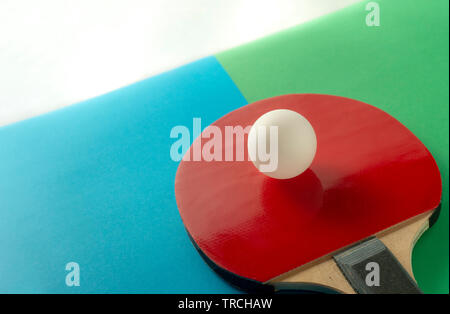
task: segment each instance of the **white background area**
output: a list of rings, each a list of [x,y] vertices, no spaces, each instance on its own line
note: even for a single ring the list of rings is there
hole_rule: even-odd
[[[28,0],[0,0],[0,126],[5,125],[65,106],[115,89],[197,59],[231,48],[304,22],[347,6],[360,0],[155,0]]]

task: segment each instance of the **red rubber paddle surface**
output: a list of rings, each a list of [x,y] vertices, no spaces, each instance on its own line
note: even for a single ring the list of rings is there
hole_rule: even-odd
[[[303,94],[281,96],[252,103],[228,114],[214,123],[225,134],[225,126],[251,126],[262,114],[275,109],[289,109],[298,112],[310,121],[317,135],[317,152],[310,169],[293,179],[283,180],[272,179],[259,172],[247,157],[247,135],[243,143],[234,141],[234,147],[223,147],[223,149],[234,149],[236,145],[245,145],[245,161],[181,161],[176,175],[175,186],[176,198],[180,214],[187,230],[201,251],[218,266],[235,274],[250,279],[265,282],[298,267],[353,243],[366,238],[412,217],[438,207],[441,196],[441,179],[436,163],[426,147],[402,124],[386,113],[368,104],[347,98],[324,95]],[[209,139],[202,139],[203,146]],[[188,153],[192,155],[193,146]]]

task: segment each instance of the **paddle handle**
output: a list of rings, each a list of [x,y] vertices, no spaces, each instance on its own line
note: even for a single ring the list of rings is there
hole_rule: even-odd
[[[333,256],[333,259],[345,279],[350,285],[351,289],[346,288],[341,292],[365,294],[420,294],[422,293],[414,280],[387,247],[376,237],[372,237],[357,244]],[[304,283],[286,282],[282,282],[274,285],[275,293],[286,294],[303,293],[311,289],[317,293],[338,293],[338,291],[324,285],[316,285]]]
[[[334,254],[323,258],[314,264],[306,265],[295,270],[286,275],[271,282],[276,293],[300,293],[306,290],[328,293],[335,291],[343,293],[414,294],[422,293],[414,279],[412,271],[411,258],[412,249],[418,239],[437,219],[440,210],[437,208],[396,226]]]
[[[377,237],[373,237],[353,246],[345,251],[333,256],[333,258],[346,279],[357,293],[364,294],[420,294],[422,293],[414,280],[387,247]]]

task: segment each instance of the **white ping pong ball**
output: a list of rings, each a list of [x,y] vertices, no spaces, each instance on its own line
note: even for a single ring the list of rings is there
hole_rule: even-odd
[[[307,119],[295,111],[284,109],[278,109],[266,113],[257,119],[251,128],[248,137],[248,152],[251,160],[258,170],[270,177],[278,179],[287,179],[295,177],[299,175],[309,168],[316,154],[317,142],[315,131]]]

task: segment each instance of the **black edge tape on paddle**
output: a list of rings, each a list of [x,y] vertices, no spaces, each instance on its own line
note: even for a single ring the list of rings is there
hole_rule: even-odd
[[[441,209],[441,204],[442,206],[441,202],[438,207],[434,210],[433,214],[430,216],[429,221],[429,228],[430,228],[435,224],[438,219],[440,215]]]
[[[229,271],[224,269],[213,262],[198,246],[193,239],[191,235],[187,232],[189,238],[200,255],[211,269],[215,271],[218,275],[230,284],[235,287],[246,292],[250,293],[273,294],[273,293],[280,294],[322,294],[326,293],[330,294],[334,294],[339,292],[325,286],[303,283],[285,283],[283,282],[272,285],[249,279],[235,274]]]

